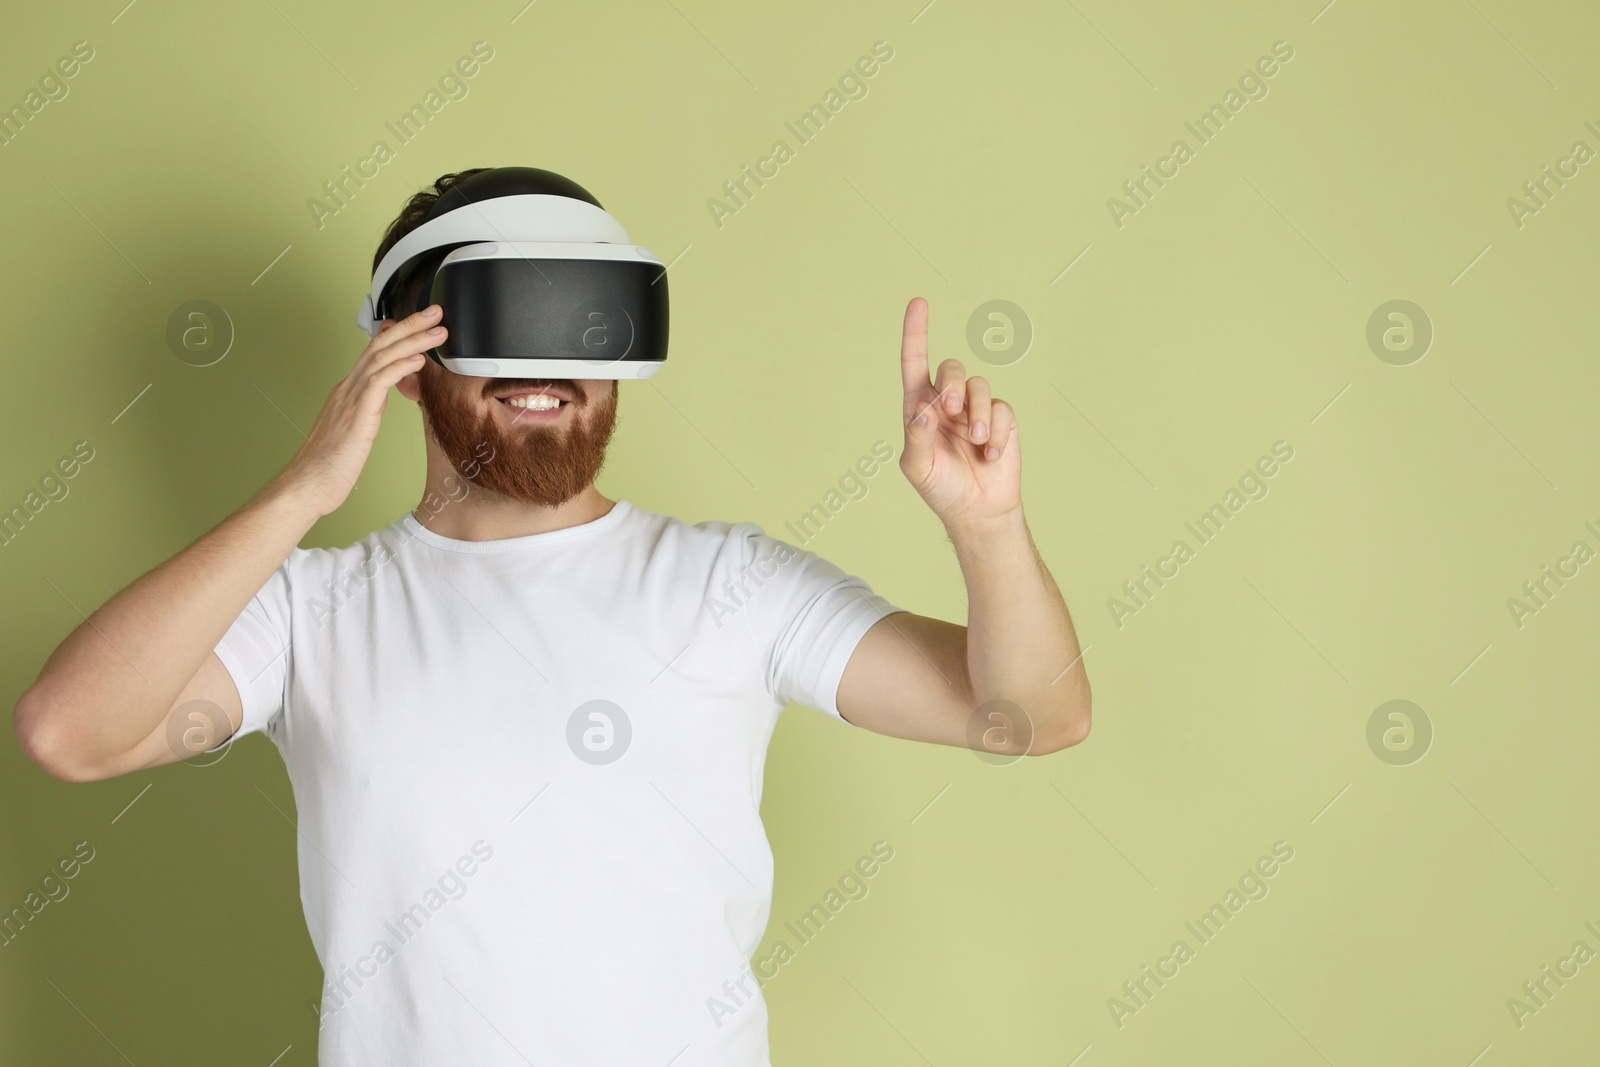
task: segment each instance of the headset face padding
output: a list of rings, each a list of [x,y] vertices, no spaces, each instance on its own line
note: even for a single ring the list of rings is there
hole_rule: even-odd
[[[486,377],[649,378],[665,363],[670,310],[664,265],[649,250],[630,243],[625,231],[584,188],[559,175],[536,168],[494,168],[465,179],[439,197],[422,220],[382,258],[357,323],[372,336],[383,318],[398,319],[432,303],[441,305],[448,336],[428,354],[452,372]],[[397,293],[417,282],[417,297],[398,307]]]
[[[398,321],[418,311],[432,303],[430,295],[433,275],[447,253],[441,251],[419,257],[405,268],[397,272],[385,288],[380,301],[381,317]],[[412,287],[410,283],[420,275],[424,277],[421,284]],[[400,294],[410,287],[414,291],[402,300]]]

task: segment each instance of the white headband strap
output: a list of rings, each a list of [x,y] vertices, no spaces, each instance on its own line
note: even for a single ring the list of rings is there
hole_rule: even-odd
[[[378,332],[377,306],[384,287],[406,261],[433,248],[460,243],[486,241],[531,241],[629,244],[629,239],[623,227],[608,213],[591,203],[569,197],[544,194],[518,194],[469,203],[421,225],[401,239],[381,260],[357,318],[357,326],[373,338]]]

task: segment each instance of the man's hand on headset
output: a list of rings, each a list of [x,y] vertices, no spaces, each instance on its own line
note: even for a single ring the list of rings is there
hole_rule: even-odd
[[[427,358],[426,351],[441,343],[447,331],[439,324],[440,310],[435,304],[397,322],[384,319],[379,332],[363,350],[349,375],[335,384],[301,448],[281,476],[309,506],[325,516],[345,501],[368,457],[386,406],[389,389],[409,374],[419,370]]]
[[[949,358],[940,364],[936,378],[930,381],[927,347],[927,302],[919,297],[911,300],[905,313],[901,357],[905,442],[900,462],[901,471],[947,528],[980,528],[1020,517],[1020,453],[1014,411],[1006,401],[991,397],[989,383],[982,377],[966,378],[962,362]]]

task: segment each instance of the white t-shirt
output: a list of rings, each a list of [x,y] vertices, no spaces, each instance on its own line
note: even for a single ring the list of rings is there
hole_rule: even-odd
[[[792,700],[838,716],[835,692],[849,656],[868,627],[897,608],[827,561],[767,536],[755,524],[687,523],[618,502],[600,519],[563,530],[490,541],[458,541],[430,531],[411,514],[343,549],[294,549],[215,648],[241,693],[244,732],[265,731],[282,753],[297,805],[300,891],[309,933],[325,973],[318,1063],[323,1067],[559,1064],[565,1067],[765,1067],[767,1013],[747,968],[769,917],[774,865],[759,813],[765,752],[779,713]],[[709,1009],[742,981],[749,998],[731,1015]]]

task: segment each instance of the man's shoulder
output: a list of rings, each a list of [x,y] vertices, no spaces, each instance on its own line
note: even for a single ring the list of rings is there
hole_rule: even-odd
[[[382,563],[390,561],[405,545],[404,516],[399,520],[371,531],[351,543],[341,546],[295,547],[289,554],[282,567],[291,577],[303,574],[334,571],[367,561]]]
[[[649,531],[651,540],[718,550],[749,552],[762,547],[772,549],[784,542],[769,535],[760,523],[744,520],[708,519],[692,521],[672,515],[655,512],[630,504],[631,508],[643,529]]]
[[[653,564],[663,566],[682,577],[693,575],[709,576],[711,588],[722,588],[729,580],[746,589],[770,583],[800,587],[813,578],[831,576],[833,568],[813,552],[771,535],[758,522],[707,519],[691,522],[671,515],[647,514],[651,532],[642,539]]]

